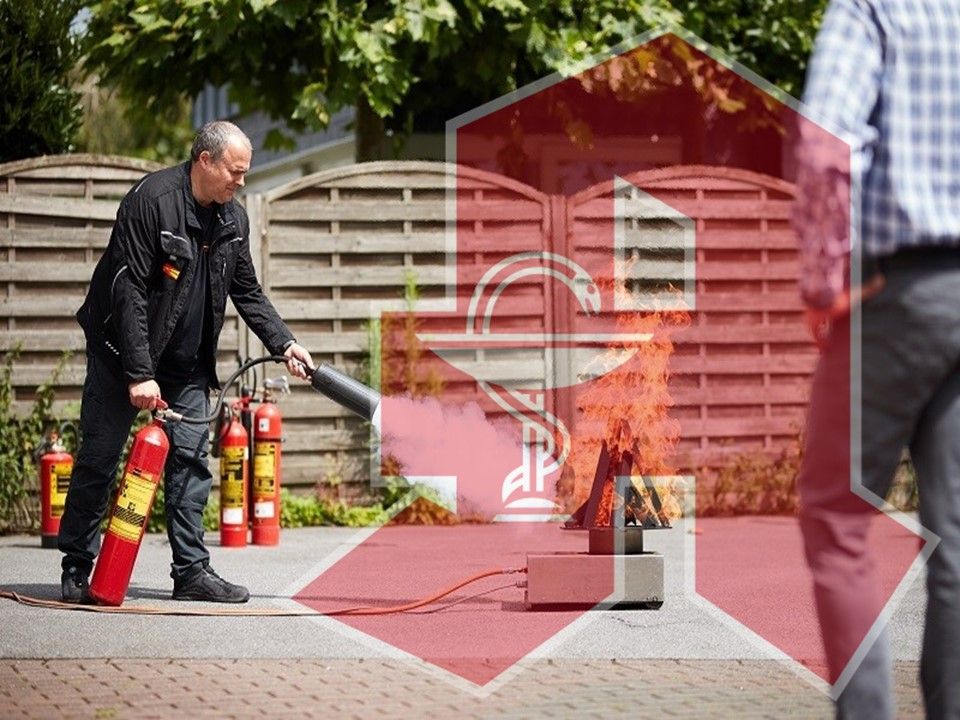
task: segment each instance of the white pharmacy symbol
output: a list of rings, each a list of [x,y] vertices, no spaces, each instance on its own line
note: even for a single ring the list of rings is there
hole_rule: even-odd
[[[531,251],[511,255],[488,269],[476,285],[468,307],[465,333],[425,333],[417,335],[450,364],[471,375],[494,402],[522,425],[521,462],[502,481],[501,497],[505,513],[496,517],[502,520],[548,520],[560,511],[546,487],[546,478],[562,468],[571,450],[570,429],[544,405],[547,391],[598,378],[630,360],[652,333],[518,332],[491,328],[495,307],[510,285],[534,276],[561,282],[569,291],[581,315],[596,316],[601,312],[601,295],[593,278],[581,265],[561,254]],[[695,309],[695,222],[690,218],[618,176],[614,178],[614,209],[613,278],[616,288],[608,312],[629,313]],[[510,389],[501,384],[502,364],[476,361],[489,359],[486,350],[516,351],[535,349],[544,353],[519,372],[525,378],[544,378],[536,389]],[[670,288],[652,291],[628,286],[646,278],[670,279]],[[609,349],[614,343],[621,348],[614,356],[598,356],[597,348]],[[517,369],[516,354],[511,354],[509,364]],[[477,358],[464,350],[481,351]]]
[[[545,478],[563,467],[571,447],[570,432],[563,421],[544,407],[544,391],[516,391],[478,379],[479,385],[495,403],[522,424],[521,463],[503,479],[501,496],[505,510],[529,510],[538,515],[552,515],[558,508],[546,492]],[[566,285],[584,313],[592,316],[601,310],[601,296],[591,276],[582,266],[562,255],[546,252],[526,252],[510,256],[488,269],[478,283],[468,308],[466,335],[502,340],[519,340],[516,333],[491,333],[491,322],[497,301],[510,285],[526,277],[539,276],[552,277]],[[553,333],[540,336],[546,348],[552,341],[569,341],[574,338],[568,334]],[[546,389],[550,389],[551,383],[545,379]]]

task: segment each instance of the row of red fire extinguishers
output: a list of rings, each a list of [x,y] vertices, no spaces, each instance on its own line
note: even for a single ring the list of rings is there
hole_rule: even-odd
[[[249,533],[254,544],[277,545],[280,537],[280,511],[282,420],[275,396],[289,391],[286,376],[276,380],[265,380],[259,407],[253,411],[253,391],[245,387],[228,409],[224,405],[225,394],[238,377],[258,363],[287,361],[283,356],[268,356],[244,362],[225,383],[211,416],[199,418],[186,417],[166,409],[155,410],[153,421],[136,432],[111,511],[90,586],[90,595],[100,604],[119,606],[123,602],[170,447],[164,426],[171,421],[205,425],[216,421],[213,454],[220,456],[220,542],[224,547],[245,547]],[[55,547],[74,460],[59,439],[65,430],[76,428],[67,422],[45,440],[39,451],[42,547]],[[317,368],[308,368],[313,388],[375,425],[380,399],[379,393],[324,363]]]
[[[276,379],[265,379],[259,406],[252,411],[253,393],[247,385],[242,387],[239,399],[221,413],[214,437],[213,455],[220,457],[220,543],[226,547],[243,547],[247,545],[249,525],[251,543],[258,545],[278,545],[280,536],[280,513],[282,414],[276,403],[277,394],[289,393],[287,376]]]

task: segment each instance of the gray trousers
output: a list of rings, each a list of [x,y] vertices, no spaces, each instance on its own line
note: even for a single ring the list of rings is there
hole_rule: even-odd
[[[90,572],[100,547],[100,525],[107,510],[110,491],[121,453],[138,411],[129,402],[126,382],[119,370],[95,354],[87,352],[87,372],[81,403],[81,421],[82,441],[76,459],[59,532],[58,547],[65,554],[62,563],[64,568],[75,566],[85,573]],[[165,507],[168,537],[173,557],[171,577],[177,578],[189,573],[196,564],[209,564],[209,553],[205,547],[202,515],[213,482],[207,463],[209,441],[207,425],[167,424],[166,430],[171,446],[164,472]],[[160,383],[161,397],[176,411],[189,416],[202,416],[208,413],[208,394],[206,378],[182,383]]]
[[[941,538],[927,565],[928,602],[921,665],[921,684],[929,718],[960,718],[960,251],[904,251],[881,263],[887,282],[883,291],[862,306],[861,480],[865,488],[882,498],[887,494],[903,448],[908,446],[918,475],[921,523]],[[862,636],[863,618],[876,618],[878,580],[866,534],[873,513],[849,491],[849,434],[839,425],[849,418],[849,323],[838,323],[820,360],[812,390],[803,465],[800,473],[801,521],[807,558],[814,576],[816,598],[828,661],[835,676],[842,668],[838,666]],[[891,690],[891,660],[885,633],[872,647],[837,702],[839,718],[894,718]]]

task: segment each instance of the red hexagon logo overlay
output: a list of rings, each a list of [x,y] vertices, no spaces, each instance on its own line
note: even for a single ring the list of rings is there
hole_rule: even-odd
[[[791,486],[742,458],[783,455],[802,424],[817,354],[802,325],[795,232],[791,229],[793,162],[784,150],[785,135],[816,136],[849,178],[848,147],[798,113],[798,106],[681,31],[653,33],[568,77],[551,77],[451,121],[448,127],[449,180],[444,231],[449,268],[445,292],[422,296],[412,312],[382,314],[381,475],[426,480],[441,490],[414,502],[327,568],[294,598],[322,612],[356,606],[401,607],[490,570],[488,575],[432,604],[390,614],[340,615],[338,622],[482,687],[537,649],[541,653],[592,610],[631,598],[615,554],[586,559],[587,533],[561,527],[601,487],[590,517],[627,519],[647,528],[679,523],[695,548],[685,562],[693,598],[760,640],[773,656],[795,660],[835,690],[873,637],[886,605],[919,555],[916,533],[851,492],[851,500],[874,517],[870,542],[879,547],[876,591],[825,628],[846,639],[825,652]],[[495,571],[525,569],[531,556],[561,557],[550,584],[556,604],[530,609],[526,574],[495,575]],[[850,448],[850,413],[833,418],[844,448]],[[834,482],[850,483],[849,454],[836,463]],[[618,480],[640,490],[627,500],[610,489]],[[694,476],[696,493],[687,492],[678,475]],[[850,398],[849,371],[835,393]],[[696,520],[678,521],[692,506]],[[648,486],[660,488],[656,504]]]

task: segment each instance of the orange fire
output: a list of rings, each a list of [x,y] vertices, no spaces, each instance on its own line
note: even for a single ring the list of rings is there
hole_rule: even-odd
[[[672,401],[668,392],[669,360],[673,347],[670,337],[671,330],[685,325],[689,320],[688,313],[672,311],[625,315],[617,321],[618,330],[624,334],[651,334],[651,340],[628,347],[624,345],[609,348],[596,364],[602,367],[617,367],[583,384],[577,400],[578,415],[575,433],[577,441],[566,463],[570,469],[558,483],[558,499],[570,511],[586,501],[594,481],[602,446],[605,441],[611,458],[598,518],[609,521],[613,507],[615,475],[652,476],[662,501],[659,519],[668,522],[682,515],[682,488],[679,482],[656,480],[656,476],[674,476],[677,472],[670,459],[680,435],[680,424],[668,416]],[[642,483],[634,482],[635,487],[643,500],[625,509],[628,519],[633,518],[640,526],[654,509]],[[619,364],[627,352],[634,353],[628,361]]]

